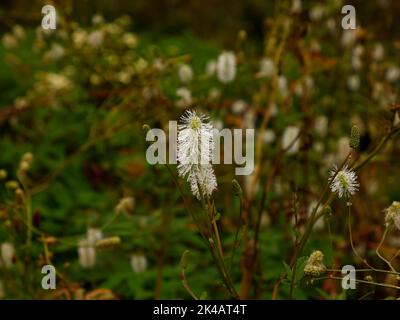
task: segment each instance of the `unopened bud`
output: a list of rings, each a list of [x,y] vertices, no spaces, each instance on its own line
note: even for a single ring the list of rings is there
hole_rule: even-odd
[[[145,123],[142,127],[142,128],[146,133],[151,130],[150,126],[146,124]]]
[[[183,254],[182,255],[180,262],[181,269],[185,270],[187,268],[188,264],[188,257],[190,252],[189,250],[185,250]]]
[[[13,190],[18,188],[19,186],[18,182],[14,180],[9,180],[11,181],[7,181],[6,184],[6,188]]]
[[[120,237],[116,236],[112,237],[110,237],[103,239],[102,239],[96,242],[96,247],[99,248],[107,248],[116,246],[120,244],[121,242],[121,241]]]
[[[351,129],[350,145],[350,147],[354,149],[358,149],[359,148],[360,140],[360,132],[358,126],[354,125],[353,125]]]
[[[243,193],[242,189],[240,185],[236,179],[234,179],[232,180],[232,184],[233,190],[235,195],[239,197],[242,197]]]

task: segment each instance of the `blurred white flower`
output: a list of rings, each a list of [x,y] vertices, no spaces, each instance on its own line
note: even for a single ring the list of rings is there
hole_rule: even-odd
[[[188,84],[193,78],[193,72],[192,68],[188,65],[186,64],[184,64],[179,66],[178,73],[180,81],[184,84]]]
[[[285,76],[281,75],[278,78],[278,87],[279,91],[283,98],[287,97],[288,93],[288,91],[287,80]]]
[[[217,187],[217,183],[213,168],[211,164],[213,147],[213,129],[211,124],[207,122],[208,118],[203,115],[198,115],[196,112],[188,110],[181,118],[181,123],[178,127],[179,130],[178,135],[178,172],[180,177],[186,177],[190,185],[192,193],[199,199],[204,198],[208,198]]]
[[[364,50],[363,46],[359,45],[357,45],[353,50],[351,60],[352,66],[354,70],[358,70],[362,68],[362,60],[361,58],[364,51]]]
[[[77,48],[81,48],[83,45],[87,40],[87,33],[86,31],[82,29],[79,29],[74,32],[73,32],[72,36],[72,40],[74,44]]]
[[[135,274],[136,273],[141,273],[147,270],[147,259],[145,255],[141,254],[132,254],[131,257],[130,261],[131,267]]]
[[[274,75],[275,69],[273,60],[270,58],[262,58],[260,62],[260,72],[257,74],[261,77],[271,77]]]
[[[342,46],[346,47],[350,47],[351,46],[355,43],[357,36],[356,30],[352,29],[346,29],[348,30],[344,30],[342,34],[341,41]]]
[[[211,88],[209,92],[208,97],[211,100],[218,100],[221,96],[221,92],[219,88]]]
[[[384,48],[382,44],[380,43],[376,43],[378,44],[375,44],[372,50],[372,58],[376,61],[381,61],[384,57]]]
[[[15,253],[14,245],[13,244],[8,242],[5,242],[1,244],[1,247],[0,266],[4,266],[6,268],[10,268],[13,264],[13,260]]]
[[[103,16],[99,14],[95,14],[92,18],[92,24],[95,25],[101,24],[105,21],[104,20]]]
[[[291,12],[293,13],[297,13],[301,12],[302,8],[302,4],[301,0],[294,0],[292,1]]]
[[[88,35],[87,39],[87,43],[94,48],[97,48],[101,46],[104,40],[104,35],[103,31],[99,30],[95,30]]]
[[[92,228],[88,228],[87,231],[87,241],[89,245],[93,245],[94,246],[97,242],[103,238],[103,234],[101,230],[100,229]]]
[[[357,181],[357,176],[355,172],[349,169],[346,164],[338,173],[338,169],[335,165],[330,174],[329,182],[330,184],[330,188],[333,193],[337,193],[339,198],[345,197],[349,197],[353,195],[358,191],[359,185]]]
[[[249,110],[245,112],[243,122],[245,128],[251,129],[255,129],[255,126],[256,116],[254,112],[255,111]]]
[[[326,21],[326,25],[329,31],[333,34],[335,34],[337,30],[336,29],[336,20],[334,18],[330,18]]]
[[[237,100],[233,103],[231,108],[233,113],[239,115],[237,114],[241,114],[247,109],[248,105],[246,101],[239,99],[241,100]]]
[[[262,138],[265,144],[270,144],[274,142],[276,138],[276,134],[275,134],[274,130],[270,129],[266,129],[262,134]]]
[[[351,150],[350,144],[350,140],[348,137],[344,136],[345,137],[341,137],[338,141],[337,149],[337,153],[335,158],[335,162],[338,164],[342,163],[345,159]]]
[[[16,38],[20,40],[23,40],[25,37],[25,31],[23,27],[19,25],[15,25],[13,28],[13,33]]]
[[[17,47],[18,46],[18,42],[16,38],[12,35],[8,33],[5,33],[2,38],[2,42],[3,46],[7,49],[13,49]]]
[[[78,249],[78,254],[79,262],[82,267],[86,269],[92,268],[95,266],[96,262],[96,249],[91,245],[89,245],[88,241],[85,239],[79,242]]]
[[[395,82],[399,79],[400,75],[400,69],[396,66],[390,66],[387,70],[385,76],[386,80],[389,82]]]
[[[227,51],[225,51],[219,55],[217,65],[217,74],[218,78],[222,83],[226,83],[230,82],[234,80],[236,75],[236,58],[233,52]]]
[[[328,128],[328,118],[325,116],[318,116],[315,120],[315,122],[314,127],[317,133],[322,137],[326,136],[326,135]]]
[[[317,6],[312,7],[309,13],[310,19],[313,21],[317,21],[321,20],[325,12],[325,10],[324,6],[320,5],[315,5]]]
[[[182,87],[177,89],[176,94],[180,99],[176,102],[176,106],[180,108],[185,108],[192,104],[192,95],[190,90],[185,87]]]
[[[325,225],[325,222],[324,217],[322,217],[316,221],[312,229],[318,231],[324,229]],[[308,218],[310,217],[312,213],[315,209],[318,203],[317,201],[313,200],[309,205],[307,210],[307,214]],[[321,205],[319,208],[320,211],[321,207]]]
[[[300,130],[298,127],[294,126],[288,126],[285,130],[282,137],[282,149],[287,150],[287,154],[292,154],[297,153],[300,147],[300,137],[299,139]]]
[[[50,50],[46,52],[45,57],[46,58],[52,61],[56,61],[61,59],[65,55],[65,51],[64,47],[57,43],[53,43]]]
[[[137,36],[135,34],[128,32],[126,33],[124,33],[122,37],[122,42],[129,48],[134,48],[137,46],[138,42]]]
[[[347,80],[347,84],[348,88],[352,91],[357,91],[359,89],[360,85],[360,79],[358,75],[354,74],[355,75],[350,75]]]
[[[400,124],[400,115],[398,111],[395,113],[394,119],[393,126],[396,126]]]

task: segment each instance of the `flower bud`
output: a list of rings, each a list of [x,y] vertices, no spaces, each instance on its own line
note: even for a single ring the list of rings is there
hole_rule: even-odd
[[[354,125],[353,125],[351,129],[351,135],[349,144],[351,148],[356,149],[360,148],[359,147],[360,141],[360,132],[358,126]]]

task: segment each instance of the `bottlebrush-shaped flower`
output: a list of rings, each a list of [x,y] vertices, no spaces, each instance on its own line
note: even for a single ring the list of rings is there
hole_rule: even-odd
[[[190,183],[191,191],[199,200],[203,198],[208,198],[217,187],[217,183],[213,168],[211,163],[213,147],[213,138],[212,125],[206,121],[209,119],[203,115],[199,115],[194,111],[188,110],[181,118],[181,123],[178,127],[179,131],[178,136],[178,172],[181,177],[187,177],[187,181]]]

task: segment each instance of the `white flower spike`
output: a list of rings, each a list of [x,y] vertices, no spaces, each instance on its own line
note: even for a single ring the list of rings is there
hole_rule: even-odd
[[[212,158],[213,144],[213,129],[211,124],[207,122],[208,118],[203,115],[199,115],[194,111],[188,110],[181,118],[181,123],[178,127],[179,131],[178,136],[178,172],[181,177],[187,177],[187,180],[190,184],[192,192],[199,200],[203,198],[208,198],[217,187],[217,182],[211,162]]]
[[[359,185],[357,181],[357,176],[355,172],[350,169],[349,170],[347,164],[337,173],[338,170],[336,166],[332,169],[329,180],[330,184],[331,192],[337,193],[339,198],[346,197],[348,198],[353,195],[358,191]]]

